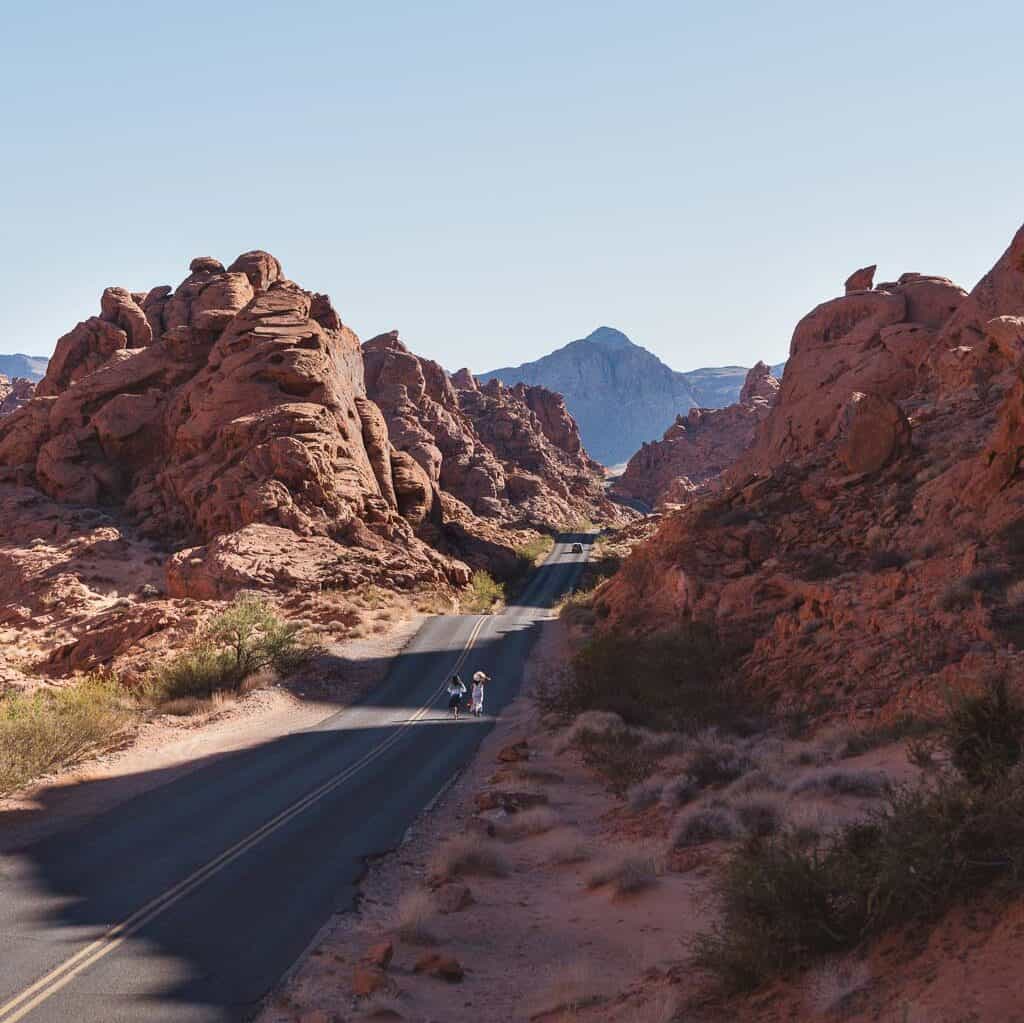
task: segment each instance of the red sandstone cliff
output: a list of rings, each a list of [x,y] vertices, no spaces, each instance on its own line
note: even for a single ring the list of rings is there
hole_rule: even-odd
[[[909,274],[871,290],[863,272],[848,294],[815,308],[796,328],[778,402],[759,428],[754,444],[726,474],[725,490],[666,517],[654,539],[638,548],[600,595],[611,627],[651,630],[704,620],[749,651],[739,667],[745,678],[794,706],[832,706],[863,713],[913,704],[938,704],[946,685],[958,685],[992,671],[1023,680],[1024,490],[1020,465],[1024,438],[1024,228],[994,268],[969,295],[943,278]]]

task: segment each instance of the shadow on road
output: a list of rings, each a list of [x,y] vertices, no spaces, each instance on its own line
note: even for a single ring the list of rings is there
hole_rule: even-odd
[[[144,792],[89,820],[0,859],[0,932],[3,936],[0,1005],[115,924],[189,879],[252,835],[260,839],[171,904],[117,949],[28,1015],[28,1021],[76,1018],[77,1023],[117,1020],[182,1021],[247,1019],[333,911],[352,908],[366,858],[396,847],[419,812],[469,759],[493,723],[489,718],[450,720],[442,687],[479,620],[475,615],[430,618],[377,689],[310,729],[200,761],[184,774],[176,767],[146,773]],[[546,619],[538,613],[574,582],[585,555],[559,555],[540,567],[510,612],[484,621],[460,670],[466,678],[479,668],[491,676],[485,711],[494,716],[515,696],[530,649]],[[2,815],[0,834],[50,813],[52,802],[67,798],[65,786],[40,791],[37,808]],[[136,776],[82,782],[78,792],[117,797],[116,787],[140,782]],[[558,542],[591,542],[590,534],[564,534]],[[311,800],[300,812],[292,812],[298,801]]]

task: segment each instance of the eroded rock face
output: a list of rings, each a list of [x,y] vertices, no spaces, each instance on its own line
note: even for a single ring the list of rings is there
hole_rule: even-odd
[[[1019,232],[1008,250],[968,297],[946,279],[913,274],[823,304],[798,324],[779,397],[750,452],[725,474],[722,488],[663,518],[657,535],[639,546],[598,597],[605,627],[638,633],[704,622],[744,652],[735,666],[736,678],[775,701],[779,711],[797,709],[873,723],[888,713],[942,714],[947,694],[995,674],[1024,690],[1018,592],[1024,573],[1019,539],[1024,525],[1024,381],[1018,318],[1024,314],[1024,232]]]
[[[368,394],[384,413],[392,446],[410,457],[434,487],[457,499],[479,516],[505,522],[523,522],[550,529],[584,515],[619,514],[603,496],[600,468],[585,455],[576,425],[560,396],[541,387],[506,387],[496,380],[481,386],[465,369],[449,377],[439,364],[412,354],[395,331],[368,340],[362,347]]]
[[[736,478],[752,472],[764,473],[837,437],[850,396],[857,391],[900,402],[919,389],[937,353],[948,344],[939,331],[961,306],[967,294],[946,278],[904,274],[897,282],[880,284],[874,291],[856,290],[818,306],[797,325],[792,338],[790,356],[774,410],[765,421],[752,448],[736,467]]]
[[[382,414],[365,396],[361,347],[323,295],[312,295],[285,279],[278,261],[265,252],[249,252],[225,269],[211,256],[194,259],[180,288],[160,287],[138,296],[116,287],[104,291],[100,313],[62,338],[36,397],[0,422],[0,470],[6,479],[34,485],[58,502],[121,509],[145,536],[192,541],[198,545],[168,568],[168,583],[178,596],[224,597],[243,586],[311,587],[371,579],[399,588],[414,580],[464,581],[469,570],[429,549],[414,533],[435,507],[427,478],[391,447]]]
[[[777,399],[779,383],[764,362],[758,362],[747,374],[738,403],[723,409],[691,409],[686,416],[680,415],[661,440],[644,445],[629,462],[623,474],[615,483],[616,493],[642,501],[652,507],[665,503],[685,503],[709,489],[713,481],[745,452],[753,442],[758,425],[764,420]]]
[[[0,416],[8,415],[23,405],[34,396],[36,384],[28,379],[16,376],[13,380],[0,373]]]
[[[846,294],[857,291],[871,290],[873,286],[874,276],[877,269],[877,265],[873,265],[856,270],[846,281],[845,290]]]

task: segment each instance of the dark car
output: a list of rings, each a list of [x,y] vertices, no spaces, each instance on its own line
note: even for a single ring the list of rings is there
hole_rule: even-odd
[[[579,554],[583,553],[583,546],[580,542],[576,542],[572,544],[571,551],[574,554]]]

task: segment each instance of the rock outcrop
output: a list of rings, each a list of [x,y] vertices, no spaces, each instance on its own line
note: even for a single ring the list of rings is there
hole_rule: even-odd
[[[995,674],[1024,686],[1024,613],[1019,596],[1024,580],[1024,372],[1018,318],[1024,316],[1024,229],[969,296],[946,279],[913,273],[869,290],[862,286],[815,309],[797,325],[777,403],[760,425],[754,445],[724,475],[722,489],[664,517],[656,536],[636,548],[621,570],[597,595],[605,628],[642,632],[705,623],[735,652],[735,675],[775,701],[779,709],[870,719],[906,712],[942,713],[946,693]]]
[[[463,581],[469,570],[418,541],[414,531],[430,511],[430,496],[416,470],[390,446],[382,415],[365,397],[361,345],[322,296],[309,293],[286,279],[277,260],[266,253],[250,251],[227,268],[207,256],[193,261],[183,285],[134,295],[119,287],[105,290],[100,312],[61,338],[35,398],[0,422],[0,465],[7,480],[31,483],[59,503],[120,508],[143,536],[194,544],[168,567],[168,586],[177,595],[222,597],[250,584],[276,587],[334,585],[338,579],[372,579],[397,588],[428,580]]]
[[[623,511],[605,497],[602,471],[584,452],[577,427],[559,396],[541,388],[480,386],[467,371],[450,378],[438,364],[415,356],[391,333],[362,345],[324,295],[308,292],[286,278],[278,259],[252,250],[227,266],[209,255],[195,258],[183,283],[136,293],[116,286],[103,291],[99,311],[62,337],[39,385],[1,379],[0,423],[0,507],[10,511],[0,535],[0,575],[15,598],[0,609],[10,639],[30,630],[52,638],[48,650],[20,656],[53,675],[94,668],[115,658],[127,676],[152,659],[151,646],[195,615],[197,608],[250,589],[274,593],[277,599],[343,628],[357,611],[339,595],[384,590],[446,601],[479,568],[510,575],[523,569],[516,548],[536,538],[532,528],[553,529],[582,517],[622,518]]]
[[[0,373],[0,416],[7,415],[19,408],[34,396],[36,383],[26,378],[16,376],[13,380]]]
[[[541,387],[506,387],[496,380],[480,385],[466,369],[450,376],[436,363],[412,354],[395,331],[368,340],[362,347],[368,395],[384,413],[392,446],[417,464],[435,491],[443,491],[479,516],[502,522],[552,529],[582,517],[616,517],[622,513],[604,496],[602,471],[584,452],[578,429],[561,396]]]
[[[645,444],[631,459],[614,487],[616,494],[642,501],[653,508],[663,503],[684,503],[709,490],[716,479],[745,452],[754,440],[758,424],[766,418],[777,397],[779,384],[765,363],[760,362],[747,373],[741,392],[739,402],[724,409],[691,409],[688,414],[679,416],[660,441]]]

